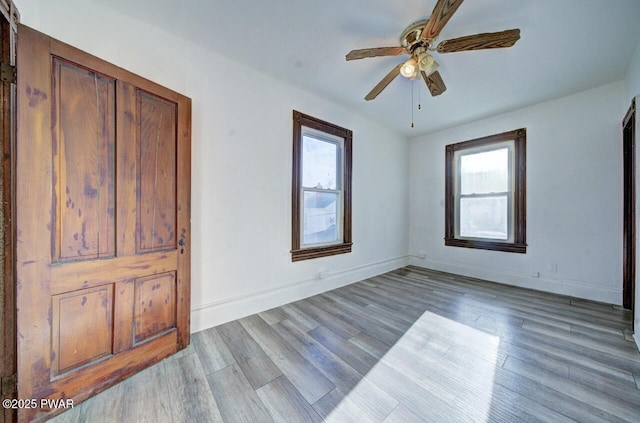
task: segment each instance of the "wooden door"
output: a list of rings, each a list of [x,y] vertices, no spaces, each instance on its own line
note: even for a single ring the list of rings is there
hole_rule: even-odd
[[[18,26],[18,74],[17,97],[18,119],[16,159],[17,165],[17,258],[18,398],[52,399],[71,398],[78,402],[189,345],[190,280],[190,122],[191,104],[188,98],[24,26]],[[24,421],[51,412],[37,404],[39,408],[20,410],[19,419]]]

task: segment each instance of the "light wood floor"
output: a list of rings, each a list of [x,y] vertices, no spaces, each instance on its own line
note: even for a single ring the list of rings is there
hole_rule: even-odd
[[[410,267],[193,334],[190,347],[55,418],[54,422],[322,422],[535,422],[640,422],[640,355],[629,335],[631,313],[614,306],[489,283],[481,280]]]

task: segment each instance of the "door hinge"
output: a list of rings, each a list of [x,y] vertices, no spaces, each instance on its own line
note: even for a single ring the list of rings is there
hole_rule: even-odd
[[[1,379],[1,394],[3,397],[7,395],[13,394],[17,392],[17,376],[18,375],[14,374],[9,376],[3,377]]]
[[[16,73],[16,67],[10,64],[6,63],[0,63],[0,80],[4,82],[12,83],[16,83],[17,74]]]

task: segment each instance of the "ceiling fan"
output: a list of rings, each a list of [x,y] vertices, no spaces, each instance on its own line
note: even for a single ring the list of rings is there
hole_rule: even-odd
[[[366,95],[365,100],[373,100],[400,74],[407,78],[414,79],[420,74],[424,80],[432,96],[438,96],[447,90],[438,70],[439,65],[429,52],[447,53],[464,51],[512,47],[520,38],[520,29],[513,29],[491,33],[483,33],[441,41],[436,47],[436,38],[464,0],[438,0],[430,17],[416,22],[408,26],[403,32],[400,38],[401,46],[393,47],[382,47],[353,50],[346,55],[346,61],[373,57],[406,54],[411,56],[407,61],[396,66]]]

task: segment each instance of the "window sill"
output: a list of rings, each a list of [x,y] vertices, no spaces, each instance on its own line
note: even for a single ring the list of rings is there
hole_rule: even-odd
[[[344,244],[333,245],[324,247],[312,248],[300,249],[291,251],[292,261],[293,262],[317,258],[341,254],[350,253],[352,249],[352,243],[342,243]]]
[[[459,247],[489,250],[525,254],[527,245],[526,244],[508,243],[492,241],[487,241],[467,240],[451,238],[445,238],[445,245],[450,246]]]

